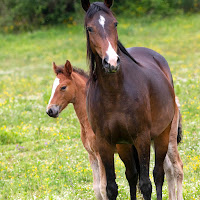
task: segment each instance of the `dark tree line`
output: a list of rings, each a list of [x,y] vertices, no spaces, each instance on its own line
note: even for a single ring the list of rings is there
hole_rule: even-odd
[[[2,30],[6,32],[23,29],[29,29],[43,25],[47,25],[65,23],[73,23],[72,16],[76,18],[76,16],[83,16],[83,12],[80,4],[80,0],[0,0],[0,31]],[[126,13],[129,15],[141,16],[148,15],[156,14],[163,15],[168,15],[175,14],[177,11],[182,12],[196,12],[200,11],[200,0],[115,0],[114,4],[113,9],[116,14]]]

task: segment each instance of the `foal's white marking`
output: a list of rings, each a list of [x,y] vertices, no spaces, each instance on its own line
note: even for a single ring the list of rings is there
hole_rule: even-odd
[[[105,23],[105,19],[101,14],[99,20],[100,25],[104,28]]]
[[[60,83],[60,79],[58,78],[57,77],[54,81],[53,85],[52,90],[51,96],[47,107],[48,107],[53,97],[56,90],[56,89]]]
[[[109,45],[107,50],[106,53],[107,54],[109,58],[108,59],[108,63],[114,66],[118,65],[117,64],[118,55],[117,54],[113,48],[110,42],[109,41],[108,39],[108,43]]]
[[[175,97],[175,100],[178,107],[180,110],[180,103],[178,97]]]

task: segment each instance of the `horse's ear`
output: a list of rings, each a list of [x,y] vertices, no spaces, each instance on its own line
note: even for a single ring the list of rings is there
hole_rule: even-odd
[[[52,63],[53,69],[54,71],[57,76],[57,67],[55,63],[55,62]]]
[[[67,60],[64,67],[64,74],[70,77],[73,70],[72,66],[70,62],[70,61]]]
[[[113,0],[104,0],[104,4],[109,8],[112,6],[113,2]]]
[[[88,0],[81,0],[82,7],[85,11],[86,13],[89,8],[90,6],[90,1]]]

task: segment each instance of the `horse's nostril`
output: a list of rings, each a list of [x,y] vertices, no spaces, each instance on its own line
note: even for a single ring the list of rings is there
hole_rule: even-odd
[[[106,56],[104,59],[104,63],[108,64],[108,58]]]
[[[51,116],[53,115],[53,110],[50,108],[47,112],[48,115]]]
[[[103,60],[103,66],[108,68],[109,67],[108,58],[109,57],[105,57]]]
[[[120,64],[120,58],[118,56],[117,62],[117,66],[121,65]]]

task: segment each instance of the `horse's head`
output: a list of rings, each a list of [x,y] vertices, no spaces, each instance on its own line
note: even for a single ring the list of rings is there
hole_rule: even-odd
[[[53,84],[52,91],[48,106],[47,107],[46,112],[50,117],[54,117],[54,118],[58,117],[59,113],[70,103],[74,103],[73,102],[75,98],[75,85],[71,75],[72,75],[73,67],[72,69],[71,63],[67,60],[64,67],[65,68],[61,67],[55,65],[57,64],[53,63],[53,69],[56,75],[56,78]]]
[[[94,55],[99,55],[99,56],[102,60],[102,64],[106,72],[113,73],[111,72],[116,72],[119,68],[120,63],[120,59],[117,53],[118,48],[117,44],[118,40],[117,25],[117,21],[113,15],[110,9],[112,5],[113,0],[105,0],[104,3],[97,2],[90,4],[89,0],[81,0],[83,9],[86,11],[85,23],[86,33],[87,34],[88,50],[89,51],[91,50]]]

